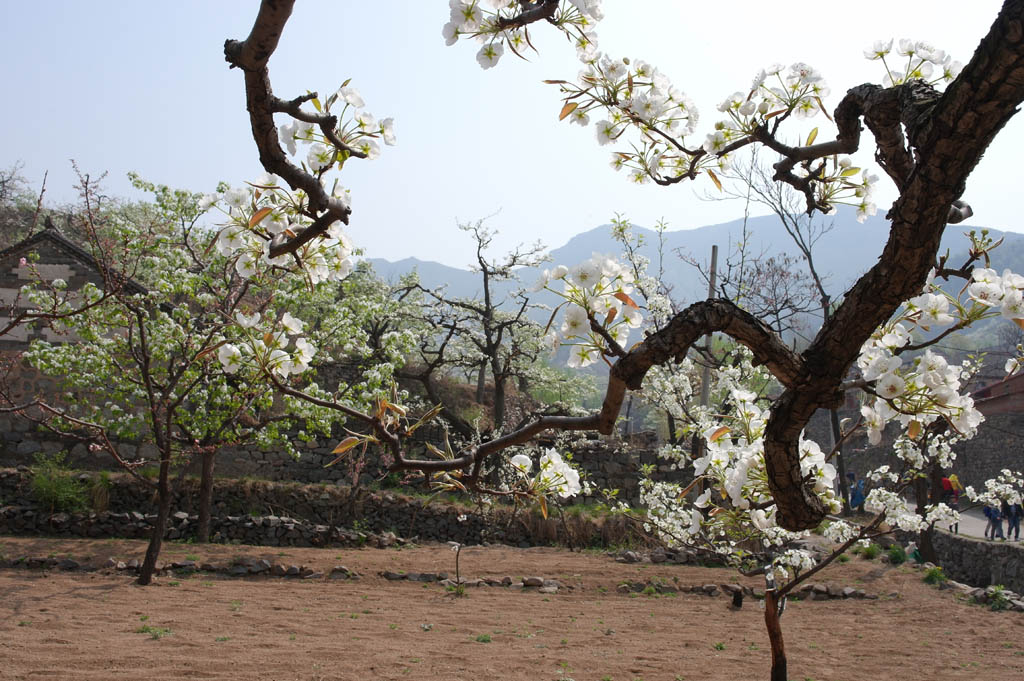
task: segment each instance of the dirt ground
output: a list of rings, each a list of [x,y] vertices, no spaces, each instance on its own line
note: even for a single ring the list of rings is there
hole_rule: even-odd
[[[749,599],[740,611],[729,610],[727,598],[684,594],[674,597],[621,594],[615,588],[622,581],[662,580],[687,584],[743,582],[730,570],[667,565],[621,564],[602,554],[574,554],[556,549],[468,548],[460,556],[463,578],[543,576],[575,587],[555,594],[482,587],[456,599],[437,584],[385,581],[378,571],[453,571],[453,554],[446,545],[382,550],[295,549],[167,544],[161,558],[225,563],[238,556],[265,557],[274,562],[303,564],[327,571],[339,563],[362,575],[361,580],[305,580],[264,577],[234,579],[206,574],[159,578],[152,587],[137,587],[129,576],[108,571],[84,572],[0,569],[0,679],[162,680],[166,679],[357,680],[506,680],[721,681],[767,679],[769,664],[768,642],[759,605]],[[923,585],[919,571],[856,559],[829,569],[819,581],[861,588],[880,599],[792,602],[782,620],[793,681],[846,681],[898,679],[1000,681],[1024,678],[1024,614],[992,611],[957,601],[952,593]],[[0,552],[9,557],[69,557],[98,566],[109,557],[124,560],[143,557],[144,542],[0,537]]]

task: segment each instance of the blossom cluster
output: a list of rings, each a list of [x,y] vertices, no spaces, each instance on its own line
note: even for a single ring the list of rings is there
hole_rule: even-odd
[[[736,387],[728,398],[730,415],[710,423],[702,434],[707,444],[706,454],[693,460],[695,481],[700,481],[705,490],[690,502],[679,484],[641,480],[641,500],[648,509],[647,527],[672,543],[711,547],[732,562],[742,560],[739,544],[754,542],[764,548],[781,547],[807,534],[790,532],[778,526],[765,466],[763,436],[768,413],[759,407],[754,393]],[[835,469],[815,442],[801,438],[799,447],[801,471],[805,478],[812,481],[814,491],[828,508],[835,512],[841,507],[834,490]],[[780,571],[783,567],[806,569],[803,558],[798,564],[789,563],[801,553],[782,553],[777,559]],[[843,524],[835,529],[836,536],[846,536],[854,531]]]
[[[293,237],[311,223],[305,213],[305,196],[300,192],[293,192],[282,186],[276,176],[266,173],[255,181],[238,188],[229,188],[222,192],[205,195],[199,204],[201,209],[218,208],[229,220],[219,233],[216,242],[217,252],[233,260],[238,274],[248,280],[271,268],[294,270],[297,257],[301,271],[312,286],[323,281],[340,281],[352,271],[352,244],[344,233],[340,222],[335,222],[321,238],[311,240],[302,246],[295,255],[270,256],[270,247],[286,237]],[[334,196],[348,203],[348,192],[339,186],[334,189]]]
[[[1004,501],[1010,504],[1020,504],[1024,498],[1024,476],[1021,472],[1003,468],[999,475],[995,478],[985,481],[985,489],[980,492],[969,486],[965,489],[965,493],[968,498],[975,502],[998,507]]]
[[[892,53],[894,43],[893,39],[875,41],[870,48],[864,51],[864,56],[869,60],[880,60],[887,71],[884,82],[887,87],[901,84],[913,79],[921,79],[933,85],[954,80],[960,73],[963,67],[962,63],[954,60],[944,51],[924,41],[916,41],[908,39],[900,39],[896,45],[896,54],[907,59],[902,69],[891,68],[886,57]]]
[[[630,329],[638,328],[642,322],[642,315],[638,306],[629,295],[632,291],[635,278],[631,271],[613,258],[595,253],[592,258],[571,268],[561,265],[549,270],[545,269],[530,291],[548,290],[565,299],[561,326],[548,332],[544,343],[555,352],[562,343],[572,347],[567,365],[574,368],[582,368],[594,363],[610,350],[607,339],[592,327],[597,326],[622,348],[627,341]],[[562,282],[562,291],[552,288],[558,280]]]
[[[1006,269],[1001,275],[989,268],[975,268],[966,289],[967,299],[962,301],[947,294],[933,282],[934,273],[929,276],[923,292],[906,303],[901,313],[877,330],[862,346],[857,365],[866,381],[873,381],[876,397],[861,407],[871,444],[878,444],[887,421],[898,420],[905,427],[916,431],[940,418],[945,419],[959,435],[971,436],[983,420],[971,397],[958,392],[977,368],[968,360],[958,366],[951,366],[944,357],[929,350],[907,361],[900,356],[911,343],[914,328],[926,331],[955,324],[965,326],[984,318],[998,316],[1018,320],[1024,317],[1024,278]],[[1005,367],[1008,372],[1017,369],[1018,361],[1012,358]]]
[[[507,49],[518,55],[530,45],[525,29],[508,23],[521,12],[519,0],[449,0],[450,19],[442,28],[442,36],[448,46],[454,45],[460,38],[474,39],[483,44],[475,57],[482,68],[489,69],[496,65]],[[560,3],[550,21],[555,26],[575,40],[579,49],[596,42],[596,36],[591,27],[604,17],[602,0],[565,0]]]
[[[556,450],[552,448],[547,448],[540,457],[538,474],[534,477],[530,477],[533,467],[533,462],[530,456],[521,453],[511,457],[509,462],[519,478],[526,481],[528,489],[540,495],[554,494],[561,498],[570,498],[580,493],[582,489],[579,471]]]
[[[381,154],[378,138],[390,147],[396,143],[393,118],[378,119],[364,108],[365,102],[358,90],[346,82],[322,104],[317,98],[313,100],[314,107],[323,114],[330,114],[332,107],[340,106],[341,110],[336,116],[338,122],[336,128],[330,131],[333,139],[321,127],[308,122],[295,119],[279,127],[280,142],[293,157],[298,151],[298,144],[309,145],[304,162],[309,171],[318,174],[331,170],[336,164],[340,168],[349,157],[352,150],[362,153],[368,159],[373,160]],[[344,148],[336,147],[339,140]]]
[[[235,321],[245,333],[241,346],[231,343],[224,343],[218,350],[218,358],[227,373],[236,373],[245,362],[250,360],[265,371],[283,378],[304,373],[309,369],[309,363],[317,351],[308,339],[299,335],[303,331],[304,323],[286,311],[279,320],[262,320],[259,311],[248,316],[239,310],[235,315]],[[259,329],[260,321],[270,322],[270,328],[266,330]],[[293,346],[290,336],[295,336]]]

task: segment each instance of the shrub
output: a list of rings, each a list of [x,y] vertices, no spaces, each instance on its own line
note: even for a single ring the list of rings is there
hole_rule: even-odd
[[[91,501],[91,507],[94,512],[100,513],[105,511],[109,508],[110,498],[110,492],[112,485],[109,472],[105,471],[101,471],[98,475],[93,478],[90,484],[89,493]]]
[[[1010,604],[1009,598],[1005,595],[1005,588],[1001,585],[996,585],[987,590],[987,595],[988,599],[987,603],[990,609],[994,611],[1006,610]]]
[[[898,544],[893,544],[888,548],[887,553],[891,564],[898,565],[907,561],[907,554],[904,548]]]
[[[873,560],[881,553],[881,547],[877,544],[872,543],[862,548],[859,553],[864,559]]]
[[[73,472],[65,462],[66,453],[60,452],[49,458],[41,454],[35,455],[35,464],[30,469],[32,474],[31,489],[35,500],[43,507],[49,508],[50,512],[72,512],[85,508],[87,499],[85,486],[76,479]]]
[[[933,585],[937,585],[945,582],[949,579],[944,573],[941,567],[937,566],[926,569],[924,573],[923,581],[928,584]]]

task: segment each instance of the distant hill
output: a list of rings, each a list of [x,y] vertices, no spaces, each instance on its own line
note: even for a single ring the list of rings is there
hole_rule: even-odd
[[[854,209],[842,209],[830,218],[833,229],[816,244],[814,255],[819,272],[826,277],[826,287],[836,299],[877,261],[888,235],[889,223],[879,214],[862,224],[857,222]],[[695,268],[680,259],[676,253],[686,254],[705,264],[709,261],[712,245],[718,244],[720,263],[729,255],[744,233],[741,219],[690,230],[669,231],[664,234],[665,279],[673,288],[674,297],[683,303],[703,299],[706,295],[706,285]],[[377,273],[385,279],[397,280],[401,275],[415,269],[424,285],[430,287],[447,285],[450,294],[461,297],[477,297],[480,293],[480,276],[470,271],[408,257],[395,263],[382,259],[370,259]],[[606,224],[574,236],[566,244],[551,251],[552,261],[546,267],[561,264],[571,266],[590,257],[592,253],[618,254],[623,250],[611,237],[610,225]],[[775,216],[760,216],[747,220],[748,252],[754,254],[798,256],[798,251]],[[999,271],[1005,268],[1024,273],[1024,234],[989,230],[994,238],[1005,238],[1004,243],[993,254],[992,266]],[[947,228],[941,247],[950,251],[949,265],[959,266],[966,260],[969,241],[962,234],[983,227],[959,225]],[[658,237],[654,230],[634,225],[634,232],[645,237],[640,252],[655,262],[657,257]],[[539,276],[539,270],[525,268],[519,271],[522,285],[528,288]],[[549,294],[534,298],[539,302],[556,305],[560,300]],[[954,294],[960,290],[962,283],[954,282],[949,287]],[[515,287],[508,285],[499,288],[499,293],[506,294]]]

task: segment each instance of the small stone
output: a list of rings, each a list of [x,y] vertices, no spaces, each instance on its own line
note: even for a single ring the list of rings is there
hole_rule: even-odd
[[[229,574],[233,576],[241,576],[249,574],[249,569],[244,565],[232,565],[229,570]]]
[[[407,575],[390,571],[385,571],[380,573],[386,580],[393,581],[405,580]]]
[[[541,587],[545,584],[543,578],[535,576],[525,577],[523,580],[523,586],[530,587]]]
[[[501,580],[502,585],[504,586],[508,586],[512,585],[513,581],[511,577],[509,576],[504,576]]]
[[[104,568],[113,569],[117,568],[118,562],[112,558],[108,558],[103,565]]]
[[[287,567],[281,564],[274,564],[271,569],[271,574],[274,576],[285,576],[287,573]]]
[[[854,597],[856,593],[855,589],[851,587],[846,587],[842,589],[841,595],[844,599],[848,599]]]
[[[312,571],[304,574],[302,576],[303,579],[322,579],[325,575],[321,572]]]
[[[285,576],[297,576],[301,574],[301,571],[299,567],[294,565],[289,565],[285,571]]]
[[[62,559],[57,565],[57,567],[63,570],[73,570],[77,569],[81,566],[78,562],[71,559]]]
[[[550,579],[544,579],[543,582],[543,587],[551,587],[558,588],[562,585],[556,580]]]
[[[558,586],[543,586],[538,589],[539,593],[548,594],[555,594],[558,590]]]
[[[718,586],[714,584],[705,584],[702,588],[703,592],[708,595],[712,595],[713,596],[717,594],[718,590]]]

